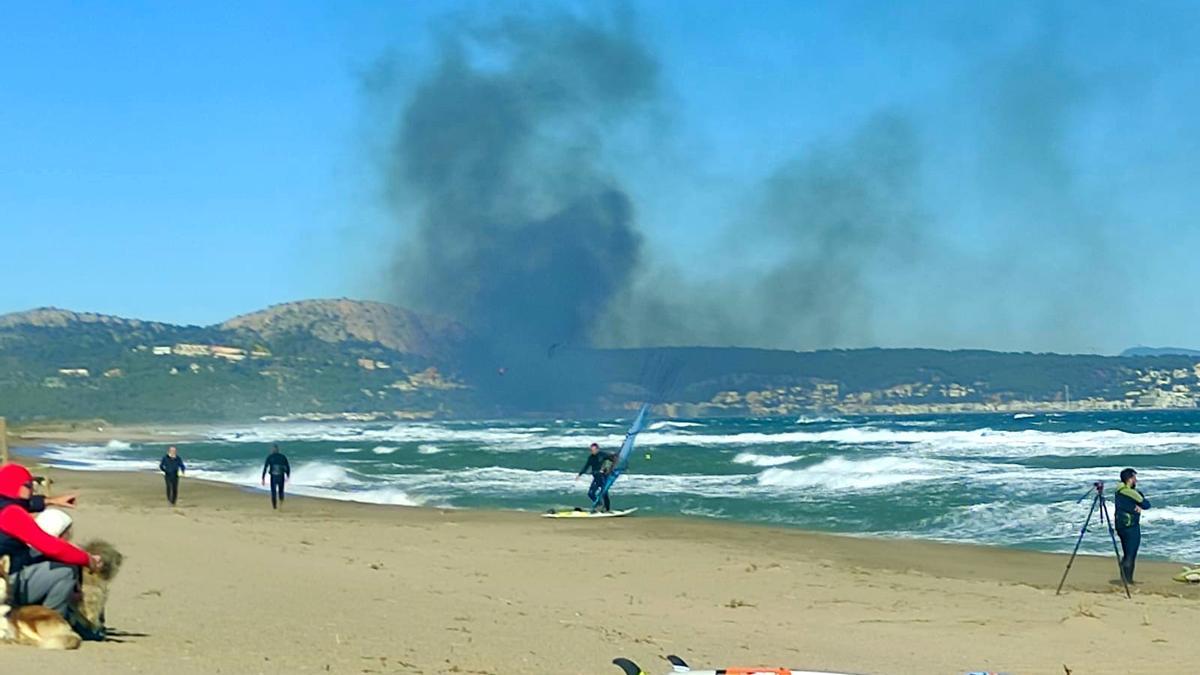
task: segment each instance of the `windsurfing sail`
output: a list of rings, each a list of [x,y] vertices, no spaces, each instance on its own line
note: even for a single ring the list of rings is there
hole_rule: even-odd
[[[602,489],[598,491],[592,505],[593,510],[601,503],[612,485],[625,472],[634,447],[636,436],[645,427],[647,415],[649,410],[649,404],[643,404],[640,409],[633,423],[626,434],[625,439]]]

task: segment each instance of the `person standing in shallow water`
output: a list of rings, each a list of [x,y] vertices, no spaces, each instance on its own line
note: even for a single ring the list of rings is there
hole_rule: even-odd
[[[179,456],[175,446],[170,446],[160,462],[159,469],[163,472],[166,485],[166,496],[170,505],[175,505],[178,495],[179,476],[187,471],[183,461]]]
[[[589,455],[585,464],[576,477],[576,481],[586,473],[591,472],[592,481],[587,494],[594,506],[598,493],[602,491],[615,461],[616,456],[612,453],[601,451],[597,443],[592,443],[589,449]],[[603,510],[608,513],[611,509],[611,503],[609,495],[607,491],[602,494]]]
[[[271,481],[271,499],[273,509],[278,508],[284,500],[284,487],[287,480],[290,476],[290,466],[287,458],[279,449],[278,445],[272,445],[272,451],[267,457],[264,464],[262,475],[262,483],[266,485],[266,477],[270,473]]]

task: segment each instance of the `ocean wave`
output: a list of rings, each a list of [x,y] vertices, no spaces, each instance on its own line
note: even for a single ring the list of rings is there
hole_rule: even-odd
[[[803,458],[803,456],[793,455],[764,455],[746,452],[743,452],[736,455],[733,459],[733,463],[748,465],[759,467],[771,467],[778,466],[794,462]]]
[[[1168,522],[1183,524],[1193,524],[1200,523],[1200,507],[1166,507],[1148,509],[1142,513],[1142,521],[1147,523]]]
[[[676,421],[671,421],[666,420],[654,422],[646,428],[651,431],[656,431],[666,429],[682,429],[702,427],[705,425],[696,422]]]
[[[340,454],[348,454],[357,453],[361,452],[361,448],[336,448],[333,452]]]
[[[297,486],[292,492],[305,496],[372,504],[408,506],[436,505],[446,508],[449,504],[437,504],[409,494],[402,490],[388,487],[363,489],[350,491],[337,490],[314,487]]]
[[[128,450],[132,449],[132,444],[124,441],[114,439],[107,442],[107,443],[104,447],[109,450]]]
[[[795,420],[796,424],[804,425],[823,424],[830,424],[849,423],[849,420],[841,417],[831,417],[817,416],[813,417],[807,416],[802,416]]]
[[[963,464],[948,461],[887,456],[858,460],[835,456],[803,469],[770,468],[759,474],[757,480],[760,485],[778,488],[801,488],[840,491],[862,491],[879,489],[904,484],[941,479],[964,472]]]
[[[425,455],[439,454],[440,453],[445,452],[445,449],[431,444],[421,444],[418,448],[418,453]]]
[[[379,455],[384,455],[391,454],[400,449],[394,446],[377,446],[372,449],[372,453]]]

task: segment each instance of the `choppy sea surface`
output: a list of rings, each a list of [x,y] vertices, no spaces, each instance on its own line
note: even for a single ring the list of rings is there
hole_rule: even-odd
[[[1134,466],[1154,507],[1143,516],[1143,555],[1194,561],[1200,554],[1200,411],[867,417],[658,420],[641,434],[628,472],[613,489],[614,508],[638,507],[642,512],[782,525],[831,532],[970,542],[1054,551],[1071,550],[1091,500],[1077,501],[1097,479],[1111,490],[1122,467]],[[293,465],[292,491],[308,495],[376,503],[539,511],[558,506],[586,505],[587,478],[574,482],[591,441],[613,450],[621,443],[628,420],[351,424],[263,424],[210,430],[202,440],[178,444],[191,475],[258,489],[263,459],[271,443],[279,443]],[[167,444],[112,442],[102,446],[59,445],[33,450],[51,464],[72,469],[154,471]],[[1084,551],[1111,552],[1107,533],[1097,526],[1085,539]]]

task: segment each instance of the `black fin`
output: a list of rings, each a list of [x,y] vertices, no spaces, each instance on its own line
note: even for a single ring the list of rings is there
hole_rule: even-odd
[[[667,659],[673,667],[684,668],[689,668],[688,664],[684,660],[679,657],[675,655],[668,655]]]
[[[628,659],[622,658],[615,658],[612,663],[622,669],[626,675],[644,675],[640,667]]]

